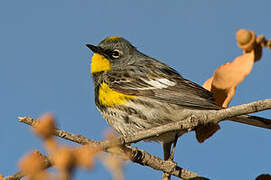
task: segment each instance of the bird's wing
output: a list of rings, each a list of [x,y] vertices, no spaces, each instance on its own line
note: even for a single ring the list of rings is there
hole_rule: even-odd
[[[169,103],[192,108],[195,109],[218,109],[220,108],[216,105],[211,93],[207,90],[197,84],[183,78],[173,69],[165,65],[161,64],[158,67],[153,65],[146,66],[129,66],[120,69],[116,69],[112,71],[107,71],[105,81],[107,81],[110,87],[111,88],[119,92],[126,94],[146,97],[155,99]]]

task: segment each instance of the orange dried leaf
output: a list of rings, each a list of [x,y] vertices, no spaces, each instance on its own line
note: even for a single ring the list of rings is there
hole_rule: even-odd
[[[238,84],[242,82],[246,76],[250,73],[252,69],[254,64],[254,60],[255,56],[253,51],[249,52],[251,53],[246,53],[243,55],[236,58],[233,62],[227,63],[219,67],[214,73],[213,77],[209,79],[204,83],[203,87],[211,91],[212,92],[217,104],[224,108],[228,107],[229,104],[235,93],[235,90]]]
[[[123,146],[117,144],[119,143],[115,140],[117,140],[117,136],[111,131],[106,131],[105,134],[106,139],[110,141],[111,145],[110,148],[106,149],[108,150],[108,152],[119,155],[123,160],[127,160],[129,159],[129,155],[126,151],[125,153],[125,148],[123,148]]]
[[[45,160],[42,154],[41,155],[38,151],[34,151],[30,153],[22,158],[19,163],[19,167],[25,175],[29,176],[33,176],[37,174],[42,172],[46,167],[46,166],[44,162]]]
[[[41,172],[28,176],[28,179],[31,180],[48,180],[49,179],[48,176],[49,178],[49,173],[45,171],[41,171]]]
[[[252,51],[251,53],[247,53],[243,55],[236,58],[233,62],[225,64],[221,66],[216,70],[214,74],[214,78],[212,84],[216,87],[220,89],[228,89],[236,86],[241,82],[243,81],[246,76],[250,73],[253,67],[254,63],[254,54]]]
[[[43,138],[45,138],[45,139],[53,135],[56,127],[54,122],[54,118],[53,115],[49,114],[47,114],[43,115],[40,119],[40,123],[35,126],[33,130],[34,130],[35,133]]]
[[[112,131],[108,130],[106,131],[105,132],[105,138],[108,140],[112,140],[116,138],[116,136]]]
[[[236,38],[238,46],[238,47],[242,49],[246,52],[252,51],[255,48],[256,44],[256,36],[254,32],[249,30],[243,29],[241,29],[236,32]]]
[[[211,78],[210,78],[204,82],[203,87],[208,90],[211,91],[212,84],[213,78],[212,76]]]
[[[228,107],[229,104],[235,93],[235,90],[238,84],[242,82],[246,76],[250,73],[253,67],[254,63],[260,59],[262,55],[262,47],[261,43],[264,41],[264,37],[260,36],[256,37],[255,33],[253,31],[241,29],[236,32],[236,38],[238,47],[242,49],[244,54],[236,58],[233,62],[227,63],[221,66],[215,71],[213,76],[204,83],[203,87],[211,91],[212,92],[217,104],[224,108]]]
[[[94,163],[94,159],[96,155],[99,151],[98,148],[89,146],[90,145],[86,145],[75,149],[74,154],[75,152],[76,164],[84,168],[90,168],[92,167]]]
[[[48,137],[50,138],[46,138],[44,141],[44,145],[48,152],[53,154],[57,149],[58,147],[57,143],[54,137]]]
[[[57,167],[62,170],[70,170],[73,166],[74,168],[75,162],[75,158],[73,152],[74,151],[70,148],[65,147],[61,147],[54,152],[52,156],[54,162],[56,166]]]

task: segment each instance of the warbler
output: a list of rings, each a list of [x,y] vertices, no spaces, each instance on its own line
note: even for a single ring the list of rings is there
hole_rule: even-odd
[[[137,132],[155,127],[182,120],[200,111],[222,109],[215,102],[212,93],[195,83],[183,78],[177,71],[165,64],[140,52],[128,41],[121,37],[113,36],[105,39],[96,46],[89,44],[85,45],[94,52],[91,62],[91,73],[95,88],[95,102],[97,107],[101,114],[110,126],[117,132],[122,135],[127,136],[135,135]],[[148,140],[161,141],[163,146],[165,159],[170,157],[171,144],[176,141],[177,138],[185,132],[170,132]],[[263,118],[252,116],[244,115],[230,119],[230,120],[265,128],[270,128],[270,121]],[[209,124],[202,127],[196,127],[196,136],[199,142],[202,142],[219,129],[218,124]]]

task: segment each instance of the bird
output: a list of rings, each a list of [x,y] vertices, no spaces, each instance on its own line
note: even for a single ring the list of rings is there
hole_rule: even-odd
[[[199,85],[182,77],[175,69],[156,59],[142,53],[127,40],[119,36],[110,36],[101,41],[97,46],[90,44],[85,44],[94,53],[91,59],[91,75],[93,79],[95,98],[95,103],[100,113],[110,126],[119,134],[125,136],[131,136],[141,131],[168,124],[169,123],[180,121],[198,112],[206,110],[218,110],[222,108],[216,104],[215,100],[211,92]],[[185,132],[169,132],[153,138],[145,139],[145,141],[157,141],[161,142],[163,148],[165,160],[173,159],[177,139]],[[271,122],[264,118],[246,115],[235,117],[230,120],[246,124],[271,129]],[[220,128],[218,124],[206,124],[195,129],[197,141],[203,142],[215,133]],[[170,179],[169,175],[164,174],[163,179]]]

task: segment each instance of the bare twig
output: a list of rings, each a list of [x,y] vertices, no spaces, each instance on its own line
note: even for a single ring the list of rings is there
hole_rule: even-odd
[[[43,168],[46,168],[44,169],[51,167],[52,165],[52,163],[50,159],[46,156],[40,153],[39,151],[35,150],[36,151],[32,151],[39,155],[42,160],[43,165],[42,163]],[[2,179],[3,180],[19,180],[25,176],[26,175],[22,172],[24,171],[21,171],[14,174],[15,175],[8,176]]]
[[[193,172],[189,171],[177,166],[175,162],[171,161],[165,161],[142,150],[138,150],[137,148],[125,146],[127,144],[134,143],[139,141],[145,139],[153,137],[172,131],[181,131],[188,132],[193,130],[200,124],[213,123],[217,123],[226,119],[229,119],[236,116],[252,113],[261,111],[271,109],[271,99],[265,99],[267,100],[262,100],[229,108],[216,111],[215,110],[203,111],[198,112],[185,119],[181,121],[172,123],[165,125],[142,131],[135,135],[126,137],[122,136],[109,140],[101,141],[94,141],[90,139],[84,137],[80,135],[77,135],[58,129],[55,130],[54,135],[77,143],[82,144],[86,144],[97,145],[105,151],[110,152],[110,147],[114,146],[118,146],[129,155],[129,159],[134,162],[139,164],[153,168],[184,179],[207,179],[200,176]],[[19,121],[27,124],[31,126],[35,126],[39,121],[34,119],[30,117],[20,117]]]
[[[14,174],[15,175],[8,176],[2,179],[5,180],[19,180],[24,177],[24,175],[21,171]]]
[[[169,174],[185,179],[193,178],[204,179],[208,179],[203,177],[202,177],[195,173],[177,166],[176,162],[170,161],[166,161],[158,157],[152,155],[145,151],[137,149],[138,148],[127,146],[121,146],[120,149],[126,153],[131,161],[139,164],[144,166],[148,166],[154,169],[169,173]],[[67,132],[56,128],[55,135],[56,136],[81,144],[87,144],[101,146],[104,151],[111,152],[111,151],[110,147],[119,145],[123,145],[123,144],[119,142],[124,142],[126,141],[122,141],[121,137],[116,138],[114,139],[102,141],[95,141],[87,138],[83,136],[70,133]],[[39,120],[34,119],[30,117],[20,117],[18,122],[22,122],[27,124],[31,126],[36,126],[39,122]]]
[[[144,139],[155,137],[168,132],[173,131],[183,131],[187,132],[191,131],[200,124],[217,123],[223,120],[233,117],[246,114],[253,113],[269,109],[271,109],[271,99],[264,99],[266,100],[261,100],[250,103],[231,107],[226,109],[218,110],[199,111],[195,114],[194,114],[187,118],[181,121],[171,123],[161,126],[138,132],[135,136],[119,136],[119,137],[109,141],[108,140],[100,142],[91,140],[83,137],[84,136],[69,133],[62,130],[56,129],[55,134],[56,136],[81,144],[91,144],[100,145],[104,150],[113,145],[123,145],[137,142]],[[34,127],[35,125],[39,122],[30,117],[20,117],[18,122],[23,122]]]

